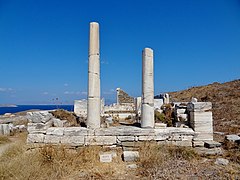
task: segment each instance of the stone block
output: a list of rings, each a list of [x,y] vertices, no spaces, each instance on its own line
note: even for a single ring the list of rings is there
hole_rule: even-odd
[[[123,154],[123,159],[125,162],[129,162],[136,161],[139,159],[139,152],[137,151],[124,151]]]
[[[188,147],[192,147],[192,141],[165,141],[166,144],[170,145],[179,146]]]
[[[154,135],[155,133],[154,129],[145,129],[137,127],[129,126],[116,126],[118,127],[101,128],[95,130],[95,135],[98,136],[131,136],[148,135]]]
[[[74,135],[72,136],[82,136],[89,135],[93,135],[93,131],[88,129],[84,127],[66,127],[64,130],[64,135],[70,136]],[[90,133],[91,131],[92,133],[92,134]]]
[[[193,138],[194,141],[213,141],[213,133],[209,132],[211,133],[199,132],[195,132],[195,134]]]
[[[63,127],[64,125],[63,121],[59,119],[55,118],[52,119],[53,123],[53,126],[56,127]]]
[[[184,114],[186,111],[186,109],[176,109],[176,114]]]
[[[229,135],[226,135],[225,138],[226,140],[234,142],[239,141],[240,141],[240,136],[233,134]]]
[[[188,103],[187,108],[188,111],[201,112],[208,111],[212,109],[212,103],[210,102],[190,102],[192,103]]]
[[[117,139],[116,136],[85,136],[85,145],[112,145],[117,143]]]
[[[140,141],[150,141],[155,140],[155,136],[139,136],[138,139]]]
[[[203,147],[195,147],[196,152],[201,155],[221,155],[222,153],[222,149],[220,148],[211,148],[211,149]]]
[[[45,123],[49,121],[53,116],[52,114],[47,111],[39,111],[35,112],[28,112],[27,115],[27,119],[30,121],[28,122],[37,123]]]
[[[48,135],[63,136],[64,128],[62,127],[51,127],[47,129],[46,134]]]
[[[221,147],[221,143],[214,141],[204,141],[204,147],[208,148],[212,148]]]
[[[61,137],[56,135],[46,135],[44,141],[44,143],[49,144],[57,144],[61,143]]]
[[[135,136],[117,136],[117,140],[121,141],[119,142],[132,141],[136,141],[137,140]]]
[[[193,147],[204,147],[204,141],[193,141]]]
[[[167,126],[167,124],[163,123],[155,123],[155,128],[166,128]]]
[[[6,135],[6,136],[10,135],[10,129],[9,124],[0,124],[0,135]]]
[[[44,141],[45,135],[43,134],[28,134],[27,139],[27,143],[43,143]]]
[[[171,141],[192,141],[193,137],[193,136],[180,135],[176,134],[171,134],[173,135],[169,136],[168,140]]]
[[[85,137],[83,136],[67,136],[65,135],[61,137],[61,143],[64,144],[70,145],[73,146],[77,146],[84,145],[85,141]]]
[[[31,134],[40,134],[38,133],[42,134],[40,133],[46,134],[46,130],[51,127],[51,125],[47,123],[48,124],[40,123],[28,123],[27,128],[28,133]]]
[[[142,143],[144,142],[122,142],[122,146],[125,147],[135,147],[133,148],[139,147],[144,144]]]

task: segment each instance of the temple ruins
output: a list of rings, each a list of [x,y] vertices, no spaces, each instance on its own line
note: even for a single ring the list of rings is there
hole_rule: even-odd
[[[75,110],[77,115],[84,115],[86,118],[86,127],[67,127],[62,124],[53,126],[54,117],[46,111],[28,113],[29,118],[27,142],[37,144],[64,144],[76,147],[88,145],[100,145],[119,146],[124,147],[145,141],[154,141],[158,143],[163,143],[184,146],[202,147],[205,143],[213,140],[212,104],[209,102],[197,102],[197,100],[190,102],[171,102],[168,94],[164,94],[159,98],[154,98],[154,51],[150,48],[144,48],[142,52],[142,97],[132,97],[119,88],[117,90],[117,103],[109,106],[104,106],[104,100],[101,100],[100,93],[100,57],[99,34],[99,24],[95,22],[90,23],[88,67],[88,93],[87,100],[79,100],[75,101]],[[106,117],[124,119],[130,115],[140,126],[130,125],[123,125],[103,127],[101,125],[101,118]],[[170,107],[173,110],[174,120],[173,126],[168,128],[166,123],[155,123],[155,112],[163,113],[165,109]]]

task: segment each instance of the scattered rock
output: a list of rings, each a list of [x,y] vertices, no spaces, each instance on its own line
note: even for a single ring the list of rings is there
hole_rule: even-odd
[[[137,151],[124,151],[123,154],[123,159],[125,162],[129,162],[136,161],[139,159],[139,152]]]
[[[240,137],[237,135],[233,134],[231,135],[226,135],[225,139],[229,141],[236,142],[236,141],[240,141]]]
[[[126,166],[127,168],[132,169],[136,169],[137,167],[137,165],[135,164],[130,164]]]
[[[215,162],[216,163],[214,164],[221,165],[225,166],[229,164],[229,160],[222,158],[217,158]]]

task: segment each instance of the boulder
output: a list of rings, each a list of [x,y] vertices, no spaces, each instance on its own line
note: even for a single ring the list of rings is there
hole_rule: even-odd
[[[216,165],[221,165],[225,166],[229,164],[229,160],[222,158],[217,158],[215,162]]]
[[[240,141],[240,136],[233,134],[229,135],[226,135],[225,138],[226,140],[234,142],[239,141]]]

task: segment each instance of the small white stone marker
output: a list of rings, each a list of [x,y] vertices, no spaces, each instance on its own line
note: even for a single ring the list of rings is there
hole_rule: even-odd
[[[100,162],[102,162],[107,163],[112,162],[112,153],[111,152],[109,153],[101,153],[99,154],[100,158]]]

